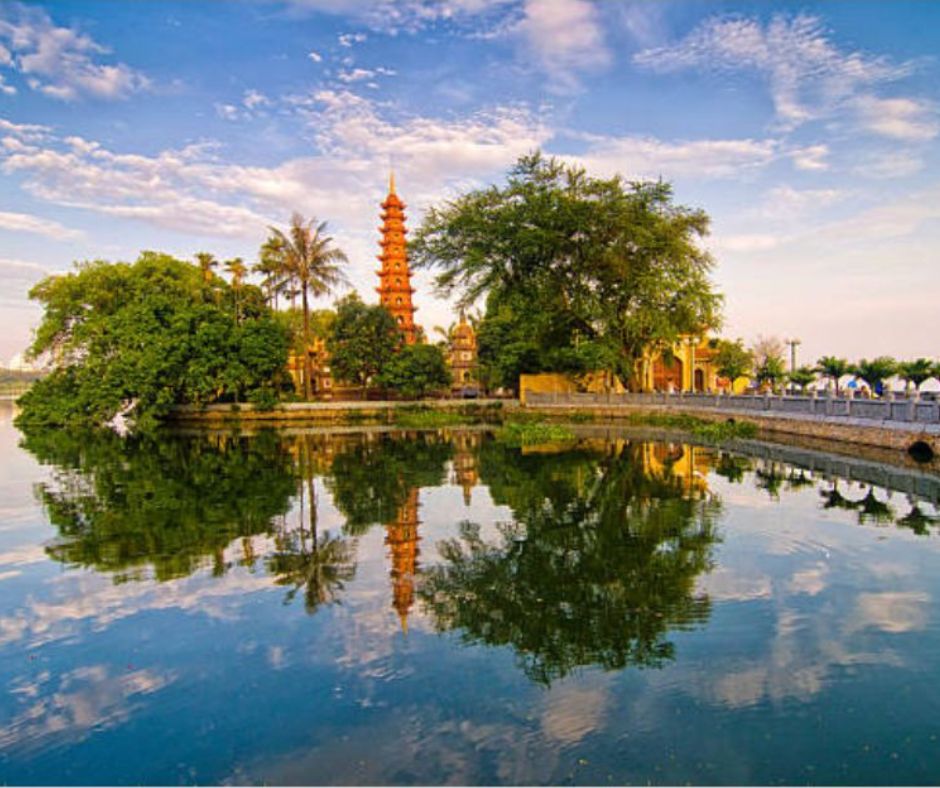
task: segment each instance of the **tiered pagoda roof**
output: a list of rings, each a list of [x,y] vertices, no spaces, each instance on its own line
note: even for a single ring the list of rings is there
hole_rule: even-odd
[[[382,204],[382,218],[380,247],[382,252],[377,256],[382,266],[377,272],[381,283],[376,289],[380,297],[380,303],[387,308],[398,324],[407,344],[414,344],[416,339],[414,319],[415,308],[412,301],[412,296],[415,291],[410,282],[411,275],[407,255],[404,204],[395,192],[394,173],[390,177],[388,196]]]

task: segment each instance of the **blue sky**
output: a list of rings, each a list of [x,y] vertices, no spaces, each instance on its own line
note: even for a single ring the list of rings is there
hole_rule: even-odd
[[[77,259],[133,259],[142,248],[189,256],[201,250],[253,260],[270,224],[284,224],[294,210],[326,220],[352,261],[352,282],[369,299],[373,295],[379,203],[392,165],[414,227],[427,205],[499,179],[518,156],[538,147],[582,164],[595,174],[670,180],[679,202],[705,208],[714,220],[708,244],[717,262],[713,279],[726,296],[726,335],[752,341],[759,335],[800,336],[804,361],[822,354],[940,356],[935,329],[940,298],[940,70],[936,40],[940,3],[819,3],[591,2],[587,0],[254,0],[130,3],[57,0],[51,3],[0,4],[0,363],[24,348],[40,314],[25,292],[43,274],[67,270]],[[454,319],[448,304],[433,298],[427,273],[417,276],[418,320],[429,329]]]

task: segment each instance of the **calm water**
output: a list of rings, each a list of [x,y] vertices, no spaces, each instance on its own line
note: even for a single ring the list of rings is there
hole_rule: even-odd
[[[940,536],[938,478],[811,456],[800,462],[755,445],[740,455],[674,443],[605,437],[597,430],[573,447],[505,448],[480,431],[414,434],[313,433],[167,436],[134,442],[53,433],[22,442],[5,408],[0,420],[0,783],[936,783],[940,778]]]

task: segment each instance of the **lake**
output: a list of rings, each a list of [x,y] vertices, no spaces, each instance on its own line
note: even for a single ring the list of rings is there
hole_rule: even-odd
[[[363,430],[173,433],[123,440],[115,435],[18,434],[9,405],[0,404],[0,782],[17,784],[256,783],[291,784],[625,784],[885,784],[936,783],[940,776],[940,477],[916,470],[748,441],[731,450],[683,443],[681,438],[584,425],[576,442],[518,449],[506,446],[482,428],[419,432]]]

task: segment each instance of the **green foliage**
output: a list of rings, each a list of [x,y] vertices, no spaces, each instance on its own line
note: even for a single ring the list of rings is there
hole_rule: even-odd
[[[690,433],[696,437],[713,441],[719,441],[740,438],[754,438],[757,434],[757,426],[751,422],[741,421],[727,421],[721,422],[704,420],[687,414],[655,413],[631,413],[628,420],[631,424],[669,428],[682,430]]]
[[[221,551],[235,538],[271,532],[273,519],[288,512],[295,484],[291,455],[272,433],[217,441],[204,437],[182,437],[157,431],[122,439],[110,431],[29,430],[22,444],[42,463],[54,466],[49,480],[40,484],[35,491],[59,537],[45,548],[51,558],[72,566],[86,566],[112,575],[117,582],[141,577],[147,569],[159,581],[183,576],[212,563],[217,574],[226,569]]]
[[[667,464],[660,476],[644,469],[640,444],[630,444],[604,454],[573,451],[556,454],[524,454],[495,442],[482,445],[479,467],[495,504],[510,508],[513,518],[500,526],[497,538],[486,540],[479,525],[463,522],[459,537],[437,543],[443,564],[426,569],[418,592],[438,631],[458,631],[463,642],[512,647],[524,672],[531,680],[547,685],[586,665],[613,670],[629,666],[658,667],[674,658],[675,651],[667,633],[699,626],[710,616],[709,599],[696,590],[696,579],[711,566],[711,553],[717,538],[714,521],[720,507],[715,500],[692,498]]]
[[[419,399],[431,393],[448,389],[451,383],[451,377],[442,348],[433,345],[418,344],[403,346],[386,364],[376,379],[376,383],[383,388],[392,389],[407,399]]]
[[[812,383],[816,380],[816,373],[813,368],[806,366],[801,366],[788,374],[787,379],[802,390]]]
[[[562,442],[574,440],[575,436],[569,428],[559,424],[535,422],[510,421],[496,432],[496,439],[505,445],[518,447],[556,442]]]
[[[909,386],[912,384],[917,391],[923,383],[930,378],[938,374],[938,369],[936,364],[929,359],[924,358],[920,358],[916,360],[898,363],[896,372],[901,379]]]
[[[782,358],[772,356],[768,356],[755,368],[755,376],[759,384],[769,384],[774,388],[782,381],[786,379],[787,375],[785,364]]]
[[[214,297],[206,298],[204,273],[197,267],[162,254],[144,252],[134,264],[97,262],[80,264],[70,275],[48,277],[35,286],[29,296],[43,305],[45,312],[30,350],[34,356],[49,354],[54,371],[22,397],[19,425],[98,426],[126,408],[138,427],[151,425],[179,403],[199,404],[242,399],[259,387],[275,385],[284,375],[289,337],[263,304],[257,287],[241,285],[239,321],[233,320],[234,293],[222,280],[214,280]]]
[[[336,453],[328,470],[326,482],[336,506],[347,519],[343,530],[352,535],[364,534],[372,525],[393,522],[412,488],[440,486],[446,478],[446,464],[453,454],[453,445],[429,433],[419,433],[408,438],[383,434],[370,441],[354,441]]]
[[[714,361],[718,374],[727,379],[733,384],[737,379],[751,374],[754,366],[754,360],[751,352],[744,347],[743,340],[739,338],[735,341],[725,340],[719,341]]]
[[[311,219],[305,222],[301,215],[294,213],[287,231],[271,227],[271,235],[261,249],[261,266],[271,280],[273,290],[288,289],[301,295],[302,305],[302,353],[304,361],[303,385],[305,399],[310,399],[312,392],[312,367],[309,355],[306,351],[310,346],[313,335],[311,326],[309,298],[325,295],[347,281],[341,265],[349,261],[344,252],[333,244],[333,238],[327,234],[327,223]]]
[[[366,305],[354,293],[337,303],[336,316],[327,344],[330,355],[330,364],[334,378],[365,387],[385,370],[402,343],[402,336],[392,315],[382,305]]]
[[[626,183],[620,178],[600,179],[537,153],[522,158],[511,171],[506,186],[475,191],[428,212],[410,247],[416,264],[440,268],[436,285],[445,295],[457,291],[463,305],[487,295],[487,311],[480,329],[480,357],[489,382],[516,388],[519,372],[607,370],[626,379],[632,377],[636,363],[649,346],[669,345],[681,335],[718,325],[720,300],[707,277],[713,262],[698,244],[709,228],[705,212],[673,205],[671,187],[664,183]]]
[[[883,385],[884,380],[894,375],[898,367],[897,363],[893,358],[886,356],[881,356],[870,360],[862,359],[850,369],[853,374],[865,382],[874,391]]]
[[[840,393],[840,387],[839,380],[851,371],[851,366],[846,359],[834,356],[823,356],[817,362],[816,371],[832,381],[837,395]]]

